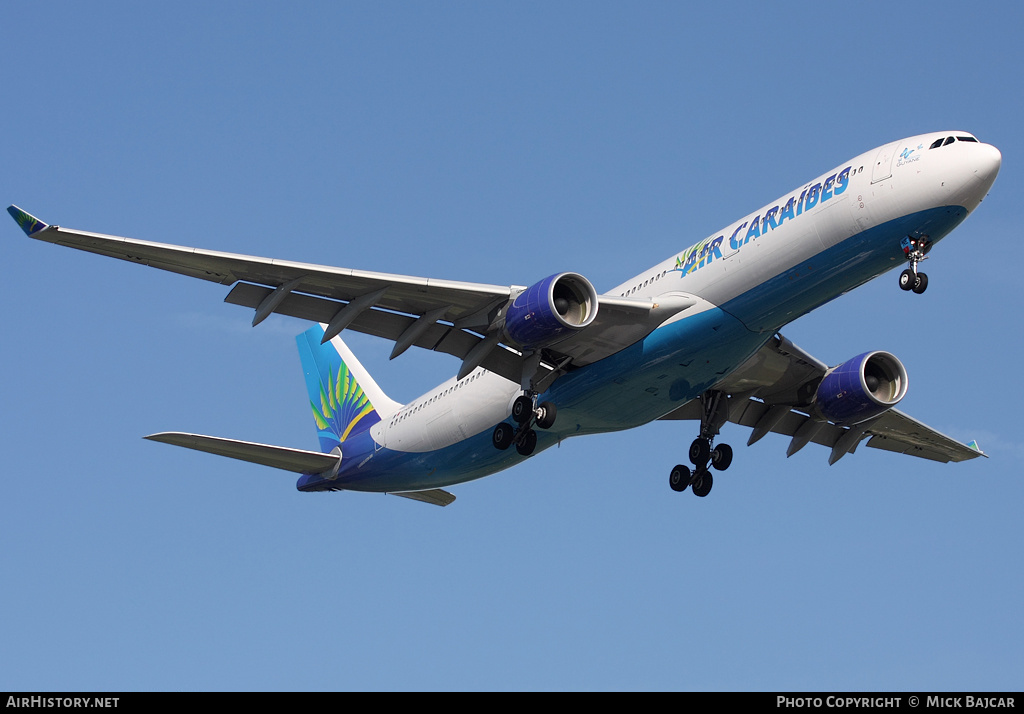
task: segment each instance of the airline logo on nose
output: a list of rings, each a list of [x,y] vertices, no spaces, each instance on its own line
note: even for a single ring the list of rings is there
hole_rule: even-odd
[[[912,156],[915,152],[920,150],[923,148],[923,144],[919,144],[917,149],[913,149],[905,148],[901,153],[897,162],[897,167],[918,161],[922,155],[918,153],[917,155]]]

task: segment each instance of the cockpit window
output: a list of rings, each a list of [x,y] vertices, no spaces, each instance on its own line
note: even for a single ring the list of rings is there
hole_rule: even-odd
[[[978,143],[977,139],[971,136],[951,136],[938,139],[930,145],[929,149],[933,149],[948,145],[957,141]]]

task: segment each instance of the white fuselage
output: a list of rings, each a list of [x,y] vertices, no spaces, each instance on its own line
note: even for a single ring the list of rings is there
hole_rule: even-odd
[[[933,245],[971,213],[988,193],[1000,165],[999,151],[961,131],[922,135],[887,144],[845,162],[612,289],[608,295],[644,298],[655,302],[671,294],[696,299],[696,305],[673,316],[640,343],[558,379],[550,392],[559,407],[558,424],[541,439],[540,449],[568,436],[631,427],[661,417],[698,394],[662,388],[667,383],[706,386],[735,368],[785,323],[904,262],[900,239],[926,236]],[[516,456],[488,452],[489,446],[467,445],[476,438],[481,444],[497,423],[507,419],[521,386],[480,368],[461,380],[452,379],[390,413],[384,413],[370,433],[378,449],[409,454],[440,453],[437,461],[421,460],[438,478],[415,481],[424,486],[469,480],[514,464]],[[696,350],[715,350],[716,370],[705,375],[682,359]],[[947,136],[964,138],[933,148],[928,147]],[[459,471],[442,478],[445,468]],[[463,461],[481,461],[461,468]]]

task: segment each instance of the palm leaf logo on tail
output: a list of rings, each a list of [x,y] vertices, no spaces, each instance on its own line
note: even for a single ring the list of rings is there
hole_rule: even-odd
[[[307,389],[322,451],[328,453],[352,436],[369,428],[381,419],[356,377],[332,343],[319,344],[324,332],[321,327],[315,326],[297,337],[297,341],[305,375]]]

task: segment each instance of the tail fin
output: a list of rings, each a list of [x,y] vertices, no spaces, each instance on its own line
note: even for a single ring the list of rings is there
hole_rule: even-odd
[[[348,438],[369,428],[398,409],[401,405],[387,397],[354,355],[339,337],[334,337],[327,343],[321,344],[325,326],[317,324],[296,338],[314,418],[318,431],[321,451],[328,454]]]

